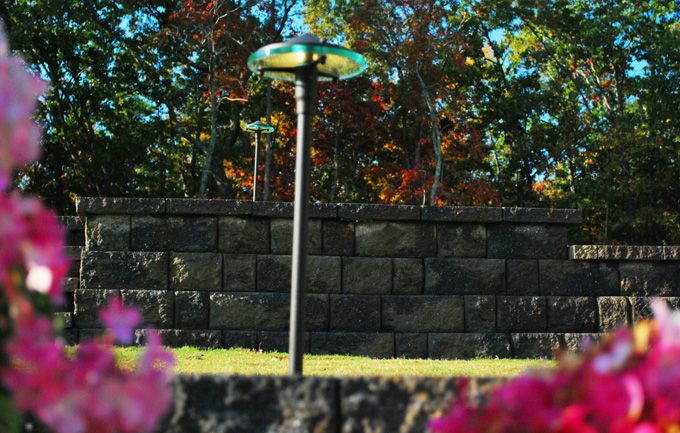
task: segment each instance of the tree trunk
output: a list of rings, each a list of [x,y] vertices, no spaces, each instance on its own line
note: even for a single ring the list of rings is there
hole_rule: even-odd
[[[216,89],[215,78],[215,61],[214,46],[211,55],[209,66],[209,83],[210,101],[211,123],[210,127],[211,131],[209,146],[206,152],[204,165],[202,170],[199,188],[198,196],[204,198],[206,194],[208,180],[208,176],[211,170],[212,164],[212,159],[216,144],[217,138],[217,102],[215,93]]]
[[[339,134],[336,132],[334,139],[334,169],[330,200],[331,203],[335,203],[337,199],[337,195],[339,179],[339,160],[340,156],[339,141]]]
[[[438,117],[434,103],[423,79],[418,70],[416,69],[415,73],[420,83],[422,96],[428,108],[430,118],[432,125],[432,138],[436,164],[430,197],[430,205],[433,206],[436,204],[436,199],[438,184],[441,177],[442,165],[441,140],[441,135],[438,122]]]

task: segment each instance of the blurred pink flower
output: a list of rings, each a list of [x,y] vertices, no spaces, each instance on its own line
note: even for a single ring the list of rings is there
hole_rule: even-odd
[[[110,299],[108,306],[100,311],[100,317],[105,326],[109,329],[117,341],[123,344],[130,344],[134,337],[133,332],[134,328],[140,323],[142,318],[140,313],[137,309],[131,308],[126,308],[119,297],[114,297]]]

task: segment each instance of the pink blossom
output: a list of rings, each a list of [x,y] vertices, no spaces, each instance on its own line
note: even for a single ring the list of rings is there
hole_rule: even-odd
[[[123,344],[128,344],[132,342],[133,338],[133,329],[141,322],[141,315],[138,310],[131,308],[126,308],[119,297],[113,297],[109,302],[108,306],[100,311],[100,317],[105,326],[111,331],[116,340]]]

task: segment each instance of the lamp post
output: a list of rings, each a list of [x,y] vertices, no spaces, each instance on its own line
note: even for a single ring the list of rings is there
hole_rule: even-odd
[[[315,106],[317,81],[327,81],[351,78],[363,72],[368,65],[362,56],[341,46],[330,44],[311,34],[306,34],[285,42],[267,45],[259,49],[248,58],[248,69],[269,78],[295,82],[297,122],[294,219],[292,250],[291,297],[291,310],[289,334],[289,375],[294,376],[302,375],[304,331],[304,317],[303,310],[307,248],[308,203],[309,189],[311,121]]]
[[[255,142],[254,163],[254,167],[253,174],[254,172],[253,189],[253,201],[256,201],[257,186],[258,166],[259,145],[259,141],[260,133],[269,134],[274,131],[274,127],[258,120],[258,121],[251,123],[246,125],[243,129],[255,133]]]

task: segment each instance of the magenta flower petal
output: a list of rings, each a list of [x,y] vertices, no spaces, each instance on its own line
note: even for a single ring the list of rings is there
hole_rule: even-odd
[[[100,311],[100,317],[105,326],[109,329],[117,341],[123,344],[130,344],[133,339],[133,330],[141,321],[141,313],[135,308],[131,308],[125,307],[119,297],[113,297],[110,301],[107,307]]]

